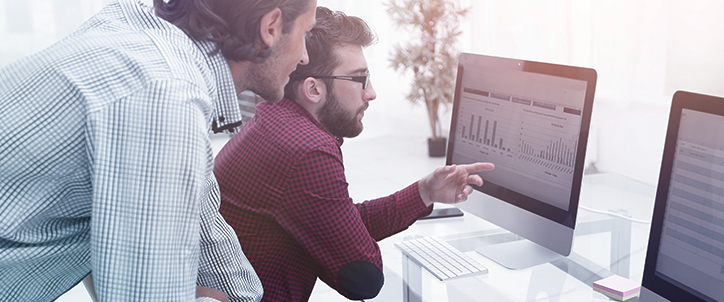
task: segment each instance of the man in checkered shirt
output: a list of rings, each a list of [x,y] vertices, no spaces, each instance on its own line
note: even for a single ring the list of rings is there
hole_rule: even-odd
[[[316,0],[154,0],[155,9],[133,0],[116,0],[83,24],[79,30],[43,51],[0,68],[0,301],[48,301],[56,299],[90,274],[99,301],[181,301],[200,300],[259,301],[263,292],[258,278],[242,252],[236,236],[218,212],[219,190],[212,171],[213,155],[208,135],[210,130],[235,132],[241,119],[236,94],[249,89],[269,100],[280,100],[290,72],[308,60],[304,40],[314,23]]]
[[[234,229],[246,254],[260,277],[265,291],[263,301],[307,301],[318,277],[348,299],[358,300],[376,297],[383,283],[382,261],[377,241],[405,229],[417,219],[430,213],[434,202],[453,203],[463,201],[472,190],[468,183],[482,184],[481,177],[470,173],[492,169],[494,165],[487,163],[444,167],[390,196],[355,204],[348,194],[340,146],[344,137],[355,137],[362,131],[363,112],[376,95],[369,78],[369,72],[362,50],[375,39],[363,20],[319,7],[317,11],[317,23],[307,40],[310,62],[307,66],[298,66],[285,90],[285,99],[276,103],[263,103],[257,106],[256,115],[226,144],[217,157],[214,171],[219,182],[222,195],[221,212]]]

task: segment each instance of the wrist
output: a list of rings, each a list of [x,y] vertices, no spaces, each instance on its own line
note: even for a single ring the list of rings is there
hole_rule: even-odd
[[[423,202],[426,207],[430,207],[434,202],[430,197],[430,192],[429,187],[427,184],[427,176],[419,181],[418,182],[418,191]]]
[[[210,298],[215,300],[216,301],[227,302],[229,301],[228,296],[224,293],[218,290],[206,287],[197,286],[196,293],[197,299],[201,299],[202,302],[206,298]]]

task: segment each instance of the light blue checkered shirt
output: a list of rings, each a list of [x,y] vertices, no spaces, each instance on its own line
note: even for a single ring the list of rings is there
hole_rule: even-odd
[[[213,156],[208,134],[213,120],[220,127],[241,120],[232,79],[227,63],[220,54],[212,57],[206,55],[213,45],[191,40],[179,29],[155,16],[152,8],[136,2],[123,0],[111,4],[86,22],[78,31],[43,51],[0,69],[0,301],[46,301],[56,299],[92,272],[96,291],[101,301],[193,301],[196,284],[222,290],[234,301],[259,301],[262,285],[244,255],[233,231],[218,213],[219,191],[212,172]]]

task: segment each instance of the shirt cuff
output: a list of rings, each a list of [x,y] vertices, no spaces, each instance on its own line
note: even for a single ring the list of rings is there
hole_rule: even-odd
[[[409,190],[413,190],[414,194],[411,195],[415,196],[411,202],[415,207],[419,214],[418,214],[417,218],[423,217],[428,215],[432,212],[434,203],[429,206],[425,206],[425,204],[419,192],[419,182],[416,182],[404,189],[405,191]]]

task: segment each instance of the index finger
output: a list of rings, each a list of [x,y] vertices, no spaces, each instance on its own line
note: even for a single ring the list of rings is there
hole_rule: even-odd
[[[472,164],[458,165],[459,170],[460,169],[464,169],[467,173],[473,173],[482,171],[486,171],[493,170],[495,167],[493,163],[485,162],[478,162]]]

